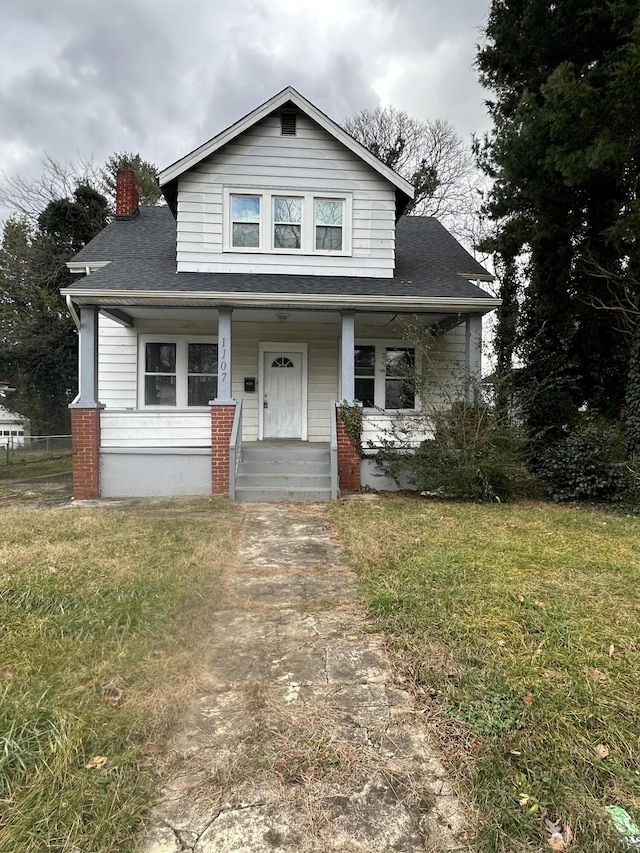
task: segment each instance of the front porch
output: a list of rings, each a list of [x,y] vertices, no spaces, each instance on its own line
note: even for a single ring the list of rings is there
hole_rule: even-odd
[[[369,445],[392,418],[413,413],[421,404],[416,396],[409,401],[401,374],[388,365],[394,358],[414,363],[420,358],[414,343],[404,337],[407,322],[420,323],[436,332],[435,361],[443,376],[461,371],[470,383],[480,379],[481,313],[432,311],[412,315],[378,311],[247,308],[123,305],[80,306],[80,393],[72,405],[75,443],[74,492],[77,498],[202,494],[228,494],[238,500],[333,499],[343,489],[360,488],[360,463],[336,414],[336,400],[363,404],[364,441]],[[215,352],[214,368],[191,366],[191,349]],[[191,401],[193,382],[201,397]],[[449,311],[465,307],[451,304]]]

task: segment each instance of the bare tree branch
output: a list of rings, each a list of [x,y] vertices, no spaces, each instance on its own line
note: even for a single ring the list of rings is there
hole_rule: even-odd
[[[453,127],[446,120],[420,121],[393,107],[363,110],[344,120],[343,128],[385,163],[414,185],[416,194],[413,202],[406,212],[410,214],[438,217],[452,232],[475,241],[480,225],[478,213],[482,201],[483,189],[475,164],[471,146],[466,146]]]

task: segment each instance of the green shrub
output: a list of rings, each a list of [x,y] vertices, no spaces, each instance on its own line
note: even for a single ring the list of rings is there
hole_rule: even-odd
[[[628,470],[624,463],[624,444],[620,426],[609,424],[587,423],[578,427],[545,451],[540,458],[539,471],[546,483],[548,493],[555,501],[608,500],[620,498],[629,486]]]
[[[397,448],[403,445],[396,435],[386,440],[376,460],[390,476],[397,478],[401,470],[407,471],[410,482],[419,490],[450,497],[484,501],[503,501],[511,499],[513,481],[522,473],[521,456],[522,442],[518,429],[506,423],[487,407],[461,401],[455,403],[449,408],[432,412],[429,419],[434,438],[422,442],[414,454]]]

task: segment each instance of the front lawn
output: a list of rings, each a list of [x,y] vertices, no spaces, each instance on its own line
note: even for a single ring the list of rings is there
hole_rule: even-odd
[[[238,530],[235,517],[216,513],[219,508],[234,513],[228,502],[198,499],[172,502],[170,511],[143,503],[105,509],[46,510],[3,507],[0,543],[0,852],[8,853],[132,851],[143,813],[153,791],[151,776],[169,727],[197,687],[196,675],[212,612],[223,604],[221,578]]]
[[[623,850],[612,831],[604,807],[618,804],[640,819],[640,519],[549,505],[480,505],[388,498],[375,501],[346,501],[332,513],[360,581],[361,596],[387,634],[415,688],[427,720],[432,722],[460,785],[477,811],[478,831],[474,849],[488,853],[560,849],[597,853]],[[545,818],[563,830],[568,845],[552,848]]]

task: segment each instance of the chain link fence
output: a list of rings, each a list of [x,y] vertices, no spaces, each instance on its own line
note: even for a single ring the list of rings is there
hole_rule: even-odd
[[[51,459],[71,454],[71,435],[30,436],[0,436],[0,465],[8,465],[20,463],[45,461]]]

